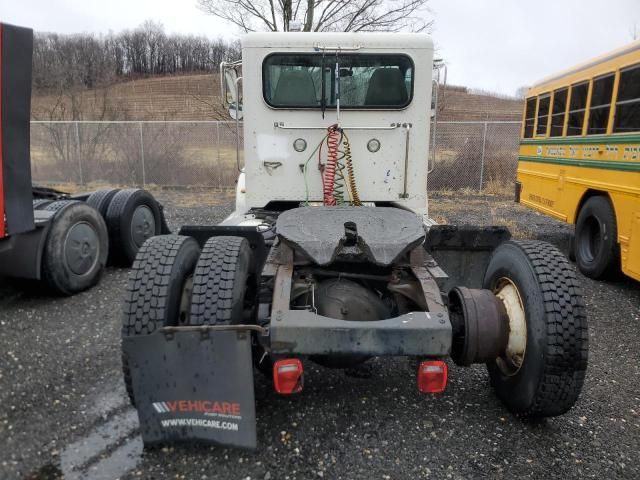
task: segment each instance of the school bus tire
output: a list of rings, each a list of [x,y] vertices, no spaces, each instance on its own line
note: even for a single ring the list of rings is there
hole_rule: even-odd
[[[586,276],[593,279],[602,279],[620,270],[620,259],[619,246],[617,240],[617,226],[615,214],[612,204],[606,196],[598,195],[588,199],[580,210],[576,223],[574,245],[576,262],[580,271]]]

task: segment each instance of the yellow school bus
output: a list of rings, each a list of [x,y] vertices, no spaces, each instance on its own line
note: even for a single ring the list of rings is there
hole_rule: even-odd
[[[516,200],[522,204],[561,220],[575,225],[573,249],[579,269],[590,278],[601,278],[621,268],[626,274],[640,281],[640,40],[543,80],[529,90],[524,109],[517,171]]]

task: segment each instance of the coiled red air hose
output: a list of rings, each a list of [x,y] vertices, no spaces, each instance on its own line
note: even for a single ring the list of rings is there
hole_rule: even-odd
[[[324,197],[323,201],[324,205],[329,206],[336,205],[336,200],[334,196],[334,187],[338,155],[339,133],[337,129],[337,125],[333,125],[328,128],[327,142],[328,150],[327,160],[323,174],[323,193]]]

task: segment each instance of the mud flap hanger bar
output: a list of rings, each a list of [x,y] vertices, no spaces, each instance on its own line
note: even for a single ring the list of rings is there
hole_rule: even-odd
[[[167,334],[188,331],[205,333],[211,331],[254,331],[264,336],[268,335],[268,330],[260,326],[256,325],[237,324],[235,325],[212,325],[190,326],[166,326],[159,329],[160,332]]]

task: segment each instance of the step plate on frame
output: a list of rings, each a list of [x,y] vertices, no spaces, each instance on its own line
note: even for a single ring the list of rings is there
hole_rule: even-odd
[[[184,330],[170,333],[157,332],[152,335],[127,337],[123,339],[123,347],[129,362],[141,433],[145,445],[187,441],[195,441],[249,448],[256,448],[256,426],[253,370],[251,350],[251,333],[247,331],[204,331]]]
[[[392,264],[396,259],[423,242],[425,237],[425,232],[421,219],[414,213],[397,208],[381,207],[305,207],[288,210],[279,215],[276,225],[276,233],[294,249],[300,249],[318,265],[327,265],[342,256],[362,256],[375,264],[385,266]],[[356,245],[349,247],[344,224],[354,224],[357,235]]]

